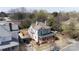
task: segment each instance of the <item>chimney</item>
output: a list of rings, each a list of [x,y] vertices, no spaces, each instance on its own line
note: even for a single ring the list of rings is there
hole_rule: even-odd
[[[36,25],[38,25],[38,22],[36,20]]]
[[[45,20],[45,25],[47,25],[47,22]]]
[[[12,23],[9,23],[9,26],[11,32],[12,30]]]

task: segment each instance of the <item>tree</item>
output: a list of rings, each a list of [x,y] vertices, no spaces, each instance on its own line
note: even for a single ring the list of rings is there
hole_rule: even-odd
[[[14,19],[15,20],[22,20],[26,18],[26,9],[22,7],[23,8],[14,9],[10,10],[10,18]]]
[[[75,37],[75,26],[73,22],[72,21],[69,25],[69,29],[68,30],[69,34],[71,37]]]
[[[53,13],[55,14],[49,14],[48,21],[49,26],[51,26],[51,29],[57,31],[61,31],[62,30],[61,27],[61,21],[59,16],[61,16],[56,12]]]
[[[48,14],[45,10],[41,10],[37,12],[36,12],[35,16],[36,16],[37,21],[42,21],[43,23],[46,19],[47,21]]]
[[[58,12],[54,12],[51,14],[55,17],[59,16],[58,15]]]
[[[72,38],[78,38],[79,37],[79,33],[76,27],[75,28],[76,24],[75,21],[76,23],[76,19],[70,19],[70,23],[68,20],[69,24],[65,23],[67,24],[62,24],[63,33],[64,32],[65,32]]]
[[[31,24],[31,20],[29,19],[22,21],[20,25],[19,24],[20,29],[29,28]]]
[[[22,8],[24,7],[20,8],[10,10],[10,18],[13,20],[21,20],[20,25],[19,24],[20,29],[28,28],[30,25],[32,21],[30,17],[30,14],[32,13],[26,12],[26,8]]]
[[[55,28],[56,24],[56,23],[53,17],[52,16],[48,18],[50,19],[47,20],[48,25],[52,27],[50,28],[53,30],[55,30],[56,26]]]

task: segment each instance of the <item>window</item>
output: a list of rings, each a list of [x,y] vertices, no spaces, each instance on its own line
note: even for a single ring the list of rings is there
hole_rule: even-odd
[[[42,36],[42,31],[40,29],[38,32],[39,37],[40,36]]]
[[[40,36],[49,34],[51,31],[50,29],[40,29],[38,32],[39,37]]]

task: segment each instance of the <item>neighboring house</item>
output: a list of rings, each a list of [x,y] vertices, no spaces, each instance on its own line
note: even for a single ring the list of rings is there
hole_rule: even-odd
[[[18,30],[18,25],[14,23],[5,21],[0,21],[0,50],[6,51],[10,51],[14,50],[19,47],[18,36],[19,28]]]
[[[45,23],[40,22],[36,22],[36,24],[32,24],[28,30],[28,33],[32,39],[33,39],[37,42],[43,41],[48,39],[47,38],[53,37],[54,33],[52,32],[50,27],[46,25],[46,21]]]
[[[12,20],[8,17],[0,17],[0,21],[10,21]]]

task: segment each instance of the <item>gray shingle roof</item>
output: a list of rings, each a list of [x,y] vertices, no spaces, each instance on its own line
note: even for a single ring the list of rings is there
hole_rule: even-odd
[[[18,34],[18,29],[18,28],[16,24],[13,24],[13,29],[16,30],[17,30],[17,31],[13,31],[11,32],[9,27],[9,23],[4,21],[0,21],[0,40],[4,39],[6,36],[6,39],[10,39],[8,38],[12,37],[16,38]]]
[[[3,26],[0,25],[0,36],[10,36],[10,32]]]
[[[32,24],[32,27],[37,30],[38,30],[42,28],[43,30],[43,28],[46,29],[50,28],[50,27],[41,22],[38,22],[37,26],[34,22],[34,24]]]
[[[2,21],[0,21],[0,36],[9,36],[10,34],[9,27],[7,23],[8,22]]]

